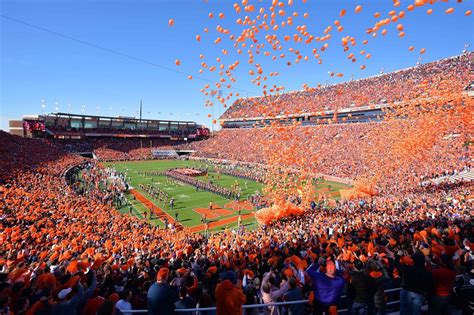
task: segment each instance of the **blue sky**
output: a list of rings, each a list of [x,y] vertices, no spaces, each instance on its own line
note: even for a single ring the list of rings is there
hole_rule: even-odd
[[[1,70],[0,128],[7,129],[6,121],[27,114],[42,113],[41,101],[45,100],[45,112],[59,111],[76,113],[136,116],[141,98],[144,105],[144,118],[194,120],[209,126],[211,120],[206,116],[213,111],[204,106],[206,97],[199,91],[206,82],[195,79],[189,81],[186,74],[171,71],[176,70],[216,82],[217,74],[208,72],[199,75],[200,64],[199,53],[206,55],[205,61],[211,64],[224,47],[231,52],[222,60],[228,64],[238,59],[241,65],[234,75],[237,81],[234,85],[243,96],[259,95],[263,91],[250,82],[248,70],[255,68],[247,63],[247,54],[234,54],[231,40],[224,40],[219,45],[214,44],[217,23],[235,33],[240,32],[241,27],[234,22],[239,16],[233,10],[233,1],[194,0],[122,1],[26,1],[1,1],[0,11],[2,15],[53,31],[149,62],[153,65],[105,51],[12,21],[4,17],[0,18],[1,46]],[[465,10],[474,10],[472,0],[461,3],[450,1],[416,9],[399,22],[404,25],[406,36],[400,39],[395,28],[397,23],[387,26],[388,34],[374,39],[364,33],[376,20],[372,15],[378,11],[385,15],[393,9],[392,0],[360,1],[308,0],[306,4],[299,0],[294,0],[294,6],[284,9],[288,12],[298,11],[300,15],[295,21],[295,25],[304,24],[313,32],[319,34],[337,18],[345,28],[342,35],[334,31],[321,66],[314,59],[288,67],[286,59],[275,62],[259,55],[255,62],[262,64],[266,73],[277,71],[281,74],[271,82],[291,90],[301,89],[303,82],[313,87],[319,83],[331,83],[378,74],[383,67],[385,72],[415,65],[419,58],[418,49],[426,48],[422,63],[458,54],[463,50],[465,43],[473,44],[473,16],[465,17]],[[357,39],[358,45],[350,50],[359,58],[356,63],[350,62],[342,51],[340,38],[349,34]],[[306,54],[323,44],[307,45],[287,42],[284,47],[288,56],[288,48],[293,47]],[[366,61],[357,53],[362,49],[372,53],[372,58]],[[224,19],[209,19],[208,12],[226,14]],[[327,71],[342,72],[345,78],[330,78]],[[251,4],[269,6],[270,1],[250,1]],[[214,117],[225,110],[220,106],[214,106]],[[354,7],[359,4],[364,7],[360,14],[354,14]],[[294,29],[276,32],[280,35],[296,33]],[[450,16],[443,12],[450,6],[456,9]],[[348,15],[339,19],[339,13],[345,7]],[[167,21],[172,17],[176,25],[170,29]],[[401,1],[401,9],[413,1]],[[174,66],[175,59],[181,60],[181,67]],[[415,52],[408,52],[409,45],[415,45]],[[201,43],[195,40],[196,33],[202,36]],[[428,8],[433,8],[433,15],[425,14]],[[367,38],[370,44],[364,46],[360,43]],[[304,12],[309,12],[309,19],[302,18]],[[359,68],[361,64],[368,66],[363,72]],[[205,27],[209,27],[209,33],[202,32]]]

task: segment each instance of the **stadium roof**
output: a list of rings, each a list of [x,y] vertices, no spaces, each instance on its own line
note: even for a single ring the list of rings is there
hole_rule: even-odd
[[[186,123],[196,123],[193,121],[187,121],[169,120],[165,120],[153,119],[143,118],[127,117],[119,116],[115,117],[111,116],[107,116],[87,115],[75,114],[58,112],[57,113],[53,113],[41,115],[39,115],[44,117],[49,116],[66,116],[70,117],[87,118],[97,118],[120,120],[128,120],[149,121],[165,121],[169,122]]]

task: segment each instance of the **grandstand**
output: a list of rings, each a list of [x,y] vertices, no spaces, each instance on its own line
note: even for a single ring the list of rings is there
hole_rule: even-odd
[[[453,80],[454,88],[463,88],[469,93],[472,80],[474,79],[472,61],[474,55],[471,51],[460,55],[409,68],[362,79],[314,88],[268,96],[258,97],[242,98],[235,101],[220,118],[221,124],[223,128],[251,127],[255,125],[265,125],[276,119],[288,124],[295,121],[300,122],[304,125],[321,124],[328,124],[328,116],[332,122],[359,122],[380,121],[384,114],[384,110],[392,106],[402,106],[406,100],[422,99],[427,97],[429,92],[423,89],[422,84],[427,81]]]
[[[100,116],[82,115],[63,113],[54,113],[46,115],[41,115],[37,117],[27,117],[23,118],[24,134],[36,137],[48,137],[56,139],[84,139],[110,137],[111,138],[141,138],[145,139],[154,138],[168,139],[169,140],[200,139],[209,136],[209,129],[199,125],[191,121],[171,121],[144,119],[139,119],[131,117],[114,117]]]
[[[67,152],[79,154],[86,156],[93,156],[104,161],[162,158],[172,158],[182,155],[189,155],[195,151],[185,150],[176,150],[175,146],[208,138],[210,134],[209,129],[190,121],[168,121],[162,120],[140,119],[129,117],[116,117],[81,115],[61,113],[53,113],[48,115],[28,116],[23,117],[23,135],[27,137],[42,138],[51,140],[64,148]]]
[[[349,313],[357,297],[383,312],[398,313],[406,302],[406,292],[418,292],[424,297],[457,297],[461,302],[451,308],[463,308],[472,298],[465,286],[473,279],[472,190],[472,137],[470,116],[473,100],[463,92],[473,79],[471,64],[472,52],[462,55],[375,77],[320,88],[265,97],[238,100],[222,115],[223,129],[209,137],[209,130],[192,122],[149,120],[56,113],[25,118],[23,124],[26,137],[19,137],[0,132],[0,166],[1,266],[3,274],[0,307],[26,302],[31,314],[75,313],[95,314],[107,306],[113,310],[127,301],[136,313],[144,313],[153,306],[156,287],[167,287],[172,293],[158,303],[172,309],[167,313],[214,311],[227,301],[220,294],[219,289],[233,290],[231,301],[240,301],[237,308],[262,309],[264,314],[278,314],[292,304],[301,306],[300,314],[317,313],[318,307],[326,307],[334,313]],[[300,195],[287,193],[280,196],[294,211],[290,215],[266,196],[303,171],[310,174],[311,206],[306,207]],[[377,194],[350,195],[348,190],[357,188],[360,178],[377,178]],[[394,108],[414,103],[415,113],[428,109],[421,115],[391,117]],[[270,209],[282,216],[256,222],[254,218]],[[190,161],[178,159],[179,152],[191,152]],[[443,95],[446,81],[456,94]],[[174,304],[186,298],[191,301],[185,308]],[[92,152],[93,159],[72,153]],[[426,81],[434,84],[438,90],[426,88]],[[260,108],[269,105],[273,108],[269,113]],[[280,119],[283,124],[269,125]]]

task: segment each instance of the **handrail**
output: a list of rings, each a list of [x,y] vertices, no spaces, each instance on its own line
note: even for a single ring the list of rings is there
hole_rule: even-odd
[[[293,301],[279,302],[260,304],[255,304],[243,305],[241,309],[253,309],[258,308],[256,309],[272,306],[280,306],[300,304],[307,303],[310,301],[308,300],[301,300],[297,301]],[[216,307],[205,307],[201,308],[193,308],[179,309],[175,309],[175,312],[179,313],[184,312],[212,311],[216,311]],[[124,313],[144,313],[149,312],[146,310],[131,310],[127,311],[124,311]],[[390,289],[384,290],[385,293],[392,293],[397,292],[401,290],[401,288],[394,288]],[[396,301],[389,302],[385,305],[394,305],[399,303],[401,301],[398,300]],[[350,309],[340,309],[338,313],[346,312]],[[342,295],[341,298],[347,297],[346,295]]]

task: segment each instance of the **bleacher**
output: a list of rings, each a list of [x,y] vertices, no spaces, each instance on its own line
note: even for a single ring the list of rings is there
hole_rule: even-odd
[[[267,123],[273,120],[282,120],[297,121],[309,124],[319,124],[328,122],[328,118],[339,122],[363,122],[379,120],[384,108],[397,104],[404,100],[413,100],[437,97],[436,91],[428,90],[425,82],[436,82],[440,86],[445,82],[449,82],[450,89],[469,92],[469,87],[474,78],[471,65],[473,53],[467,52],[463,54],[401,70],[361,79],[326,86],[320,85],[314,88],[307,88],[303,90],[259,97],[242,98],[235,101],[220,118],[223,128],[251,127],[256,124]]]

